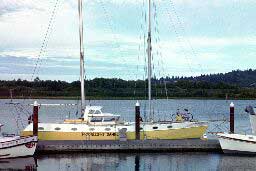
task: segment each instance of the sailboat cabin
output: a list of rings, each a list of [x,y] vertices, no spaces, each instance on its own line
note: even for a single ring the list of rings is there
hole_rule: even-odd
[[[110,125],[119,123],[120,115],[116,115],[109,113],[103,113],[102,110],[102,106],[86,106],[85,110],[81,118],[77,119],[68,119],[64,120],[64,123],[85,123],[85,122],[90,124],[97,125]]]

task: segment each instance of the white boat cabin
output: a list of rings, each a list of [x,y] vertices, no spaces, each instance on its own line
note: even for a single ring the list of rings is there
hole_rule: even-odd
[[[84,113],[83,113],[81,118],[75,120],[69,119],[67,119],[63,122],[66,123],[79,123],[86,122],[90,124],[97,125],[111,125],[119,123],[120,115],[116,115],[109,113],[103,113],[102,110],[102,106],[86,106]]]

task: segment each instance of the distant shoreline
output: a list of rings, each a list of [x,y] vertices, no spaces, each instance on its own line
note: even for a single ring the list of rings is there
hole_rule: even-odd
[[[80,97],[70,96],[52,96],[54,97],[46,96],[41,96],[35,97],[37,96],[29,97],[25,97],[20,96],[16,97],[13,97],[13,99],[41,99],[58,100],[80,100]],[[86,100],[148,100],[144,98],[146,97],[87,97]],[[168,99],[172,100],[176,99],[177,100],[187,99],[196,100],[227,100],[222,98],[212,97],[169,97]],[[226,99],[228,100],[256,100],[255,98],[229,98],[231,99]],[[0,95],[0,99],[12,99],[9,97],[3,96],[1,97]],[[167,100],[167,98],[157,98],[159,101],[160,99],[165,100],[163,99]]]

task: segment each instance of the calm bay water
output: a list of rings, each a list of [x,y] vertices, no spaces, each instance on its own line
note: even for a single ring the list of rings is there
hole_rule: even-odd
[[[37,156],[35,161],[33,158],[23,159],[0,160],[0,169],[19,169],[28,170],[33,165],[37,163],[37,170],[90,170],[179,170],[255,170],[256,166],[256,157],[242,156],[228,156],[223,154],[207,153],[153,153],[131,154],[124,153],[118,154],[107,153],[87,154],[79,154],[45,155]],[[187,108],[193,115],[195,119],[208,121],[212,120],[224,120],[229,118],[229,105],[231,101],[217,100],[154,100],[154,114],[155,120],[170,120],[172,115],[175,114],[177,109],[182,109]],[[9,100],[0,100],[0,123],[5,125],[2,132],[13,133],[20,132],[27,123],[27,118],[32,112],[32,107],[28,105],[34,102],[32,100],[13,100],[20,103],[19,105],[8,105]],[[122,119],[134,121],[134,108],[136,101],[130,100],[94,100],[86,103],[88,104],[105,106],[103,111],[121,115]],[[76,105],[71,107],[41,107],[39,113],[39,118],[40,122],[60,122],[66,118],[74,118],[78,117],[77,111],[80,111]],[[254,100],[234,100],[235,106],[235,131],[241,133],[251,133],[250,127],[249,118],[244,111],[245,105],[256,105]],[[227,131],[229,123],[223,121],[211,122],[208,131]],[[75,100],[38,100],[39,103],[80,103]],[[147,101],[140,101],[141,105],[141,113],[143,117],[147,114],[146,106]]]

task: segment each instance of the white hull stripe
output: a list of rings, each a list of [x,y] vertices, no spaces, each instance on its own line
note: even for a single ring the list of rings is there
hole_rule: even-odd
[[[10,146],[6,147],[4,147],[0,148],[0,150],[3,149],[13,148],[14,147],[21,146],[31,143],[37,143],[37,141],[31,141],[24,143]]]
[[[251,143],[256,144],[256,142],[254,141],[244,140],[236,138],[227,137],[223,136],[220,136],[220,138],[231,140],[243,142]]]

